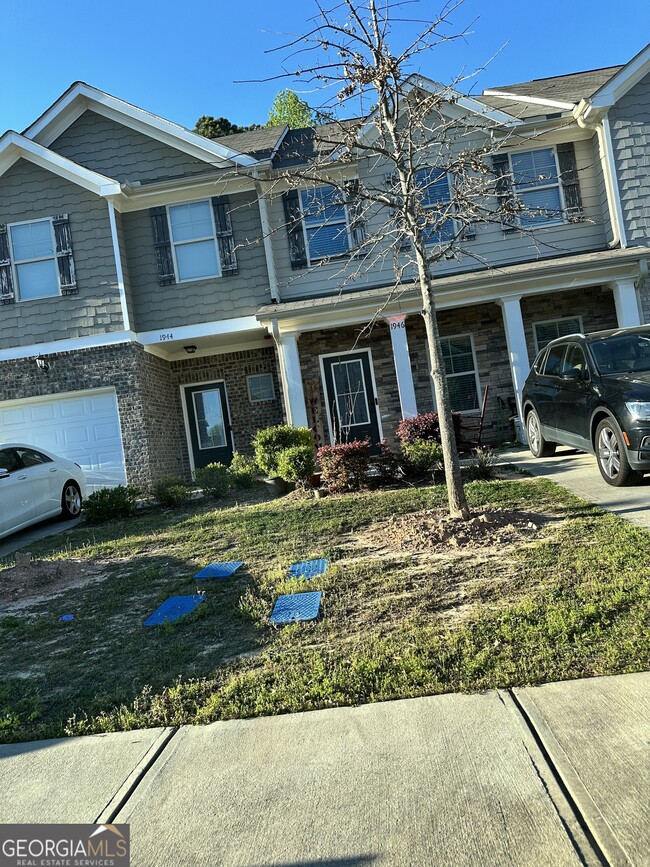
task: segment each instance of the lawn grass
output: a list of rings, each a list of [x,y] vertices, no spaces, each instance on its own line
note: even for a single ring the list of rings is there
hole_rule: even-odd
[[[208,505],[194,505],[181,512],[154,512],[95,528],[81,526],[60,537],[50,537],[33,546],[33,555],[52,562],[82,561],[93,579],[0,617],[0,740],[9,741],[168,724],[188,723],[287,712],[460,690],[476,690],[647,669],[650,658],[650,534],[592,506],[546,480],[523,480],[469,483],[466,489],[472,509],[501,508],[541,513],[548,520],[537,534],[495,552],[457,551],[451,556],[424,556],[408,551],[381,552],[359,543],[368,527],[395,516],[446,504],[444,487],[383,491],[308,501],[286,500],[216,510]],[[207,598],[194,614],[176,624],[146,630],[141,623],[165,597],[195,592],[192,575],[209,561],[242,559],[247,567],[230,580],[206,582]],[[324,591],[321,619],[274,630],[267,619],[277,594],[308,589]],[[286,581],[284,569],[293,561],[325,556],[332,562],[328,572],[305,585]],[[58,622],[59,614],[76,613],[73,623]]]

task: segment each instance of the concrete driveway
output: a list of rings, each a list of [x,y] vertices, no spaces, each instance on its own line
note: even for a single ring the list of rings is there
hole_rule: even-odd
[[[27,548],[34,542],[52,535],[56,535],[80,524],[81,518],[76,518],[64,521],[59,518],[53,518],[41,523],[34,525],[0,540],[0,558],[6,557],[14,553],[19,550]]]
[[[579,496],[647,529],[650,529],[650,475],[645,476],[640,486],[618,488],[607,485],[601,477],[594,456],[564,447],[558,447],[555,455],[548,458],[534,458],[527,448],[523,447],[499,452],[502,462],[512,464],[536,476],[546,477]]]

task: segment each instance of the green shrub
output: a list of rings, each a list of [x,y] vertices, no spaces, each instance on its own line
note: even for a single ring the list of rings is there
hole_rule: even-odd
[[[312,434],[308,428],[297,428],[285,425],[279,425],[258,431],[252,441],[255,452],[256,463],[262,471],[269,477],[275,477],[279,476],[278,467],[278,459],[281,452],[294,446],[309,445],[313,450],[314,446]]]
[[[153,492],[160,505],[164,507],[173,507],[181,504],[186,501],[189,495],[188,489],[180,476],[167,475],[161,478],[153,487]]]
[[[437,469],[439,469],[442,463],[443,455],[441,443],[420,439],[411,443],[405,442],[402,443],[402,449],[408,462],[409,468],[414,475],[419,476],[431,475]]]
[[[111,520],[130,517],[135,512],[135,502],[139,492],[136,488],[119,485],[113,488],[105,488],[92,493],[84,501],[84,513],[88,522],[93,523],[99,523]]]
[[[258,474],[258,468],[255,459],[247,457],[236,451],[235,450],[229,469],[236,487],[241,488],[250,488]]]
[[[205,495],[215,498],[220,498],[226,495],[230,490],[234,483],[234,479],[228,467],[218,462],[209,464],[205,467],[196,469],[195,474],[196,483],[201,487]]]
[[[278,457],[277,464],[278,475],[283,479],[290,482],[294,482],[301,485],[305,485],[315,470],[315,457],[313,445],[304,444],[290,447],[281,451]]]

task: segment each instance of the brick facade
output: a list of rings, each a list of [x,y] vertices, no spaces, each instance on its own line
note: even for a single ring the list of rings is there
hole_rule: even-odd
[[[116,392],[128,483],[145,490],[165,474],[180,474],[189,482],[191,478],[187,441],[181,403],[181,385],[225,379],[236,449],[251,454],[250,439],[259,428],[282,422],[283,416],[274,346],[214,356],[170,362],[147,353],[140,345],[130,343],[121,345],[48,355],[49,371],[40,370],[32,358],[0,363],[0,401],[53,396],[100,388],[114,388]],[[271,372],[274,378],[275,396],[274,400],[252,404],[249,399],[246,376],[253,374]]]

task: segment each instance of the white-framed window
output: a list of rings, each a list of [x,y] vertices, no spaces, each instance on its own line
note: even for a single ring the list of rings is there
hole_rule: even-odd
[[[423,233],[426,244],[443,244],[452,240],[455,234],[454,219],[450,216],[443,220],[445,212],[449,212],[451,207],[451,186],[448,174],[438,169],[424,168],[416,171],[416,183],[420,193],[420,203],[424,209],[435,209],[441,220],[436,220],[436,225],[425,226]]]
[[[524,209],[518,216],[519,225],[525,228],[564,222],[564,202],[556,149],[553,147],[524,151],[517,151],[509,153],[513,195],[523,203]]]
[[[254,403],[273,400],[275,399],[275,391],[272,373],[262,373],[264,374],[249,375],[247,379],[248,390],[250,402]]]
[[[331,185],[299,190],[299,198],[308,264],[348,253],[352,247],[350,236],[348,211],[340,192]]]
[[[57,296],[60,295],[59,275],[56,256],[56,245],[52,219],[46,218],[35,221],[23,222],[8,225],[8,230],[11,260],[13,268],[17,300],[24,301]]]
[[[533,329],[536,352],[537,355],[550,341],[560,337],[564,337],[572,334],[583,333],[583,326],[581,316],[574,316],[570,317],[564,317],[550,320],[533,322]]]
[[[472,334],[462,334],[449,337],[441,337],[440,340],[452,410],[460,412],[470,412],[480,408],[481,392]]]
[[[209,199],[175,205],[168,205],[167,209],[173,258],[178,283],[188,281],[221,276],[221,272],[213,209]]]

